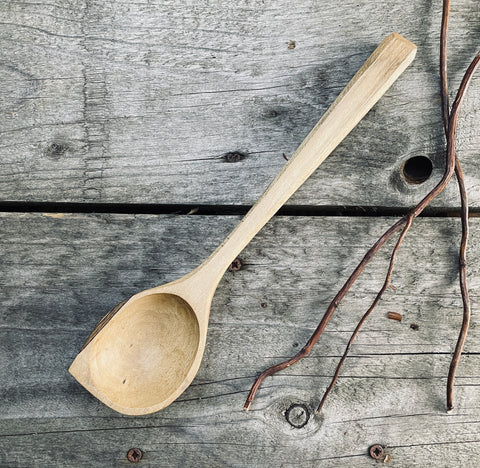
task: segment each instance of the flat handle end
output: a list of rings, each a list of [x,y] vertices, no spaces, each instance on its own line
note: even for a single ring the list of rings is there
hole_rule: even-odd
[[[395,32],[393,33],[392,33],[383,40],[386,41],[395,41],[401,43],[402,43],[407,47],[413,50],[413,49],[417,50],[417,46],[413,43],[400,34],[396,32]]]
[[[406,65],[407,66],[412,62],[415,57],[418,47],[413,43],[400,34],[395,32],[389,35],[382,41],[377,49],[378,51],[380,48],[380,52],[387,48],[391,48],[392,52],[396,54],[400,57],[404,57]]]

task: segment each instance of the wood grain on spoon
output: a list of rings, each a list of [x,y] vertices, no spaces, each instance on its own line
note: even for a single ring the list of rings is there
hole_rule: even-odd
[[[138,293],[102,319],[68,370],[83,386],[101,401],[121,413],[135,415],[152,413],[169,405],[188,387],[198,371],[205,347],[211,301],[221,277],[232,261],[276,212],[350,132],[413,60],[417,47],[398,34],[390,34],[376,49],[327,111],[257,202],[239,224],[211,256],[192,272],[174,282]]]

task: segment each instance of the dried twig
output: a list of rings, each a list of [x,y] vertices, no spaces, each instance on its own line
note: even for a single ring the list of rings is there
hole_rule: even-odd
[[[410,227],[414,217],[409,217],[397,241],[392,253],[389,266],[384,284],[371,305],[369,309],[365,313],[357,325],[347,345],[347,347],[338,365],[333,378],[329,386],[326,390],[318,407],[316,412],[320,412],[325,402],[328,395],[333,388],[335,384],[343,364],[347,356],[352,344],[356,337],[361,327],[376,306],[380,300],[384,292],[387,288],[390,282],[391,276],[392,275],[397,252],[400,247],[407,232]]]
[[[463,321],[450,366],[447,381],[447,411],[453,410],[453,388],[456,371],[466,338],[469,326],[471,313],[467,282],[466,265],[466,254],[469,230],[468,219],[468,198],[465,185],[463,172],[457,155],[455,153],[455,172],[460,194],[461,204],[461,212],[462,234],[459,253],[459,280],[463,306]],[[442,115],[446,137],[448,138],[449,106],[448,86],[447,63],[447,47],[448,27],[450,7],[450,0],[443,0],[443,6],[441,32],[440,53],[440,73],[442,108]]]
[[[453,408],[453,386],[455,373],[467,334],[471,314],[466,279],[466,251],[468,239],[468,202],[463,173],[457,156],[455,153],[455,172],[459,187],[461,201],[462,235],[459,257],[459,270],[460,286],[463,303],[463,321],[456,347],[451,363],[447,383],[447,412]],[[442,98],[442,115],[446,137],[448,137],[448,125],[449,113],[447,67],[446,47],[448,31],[448,21],[450,6],[450,0],[444,0],[442,19],[440,57],[441,94]],[[404,229],[392,253],[390,265],[385,282],[372,305],[359,322],[350,339],[346,349],[338,365],[330,386],[326,390],[317,410],[319,413],[328,395],[335,384],[344,361],[361,327],[377,304],[388,285],[394,264],[396,253],[409,226]]]
[[[339,304],[365,267],[382,246],[398,231],[403,227],[404,228],[393,251],[385,283],[375,300],[356,328],[352,336],[332,382],[321,401],[319,411],[323,405],[326,397],[336,381],[340,368],[359,329],[378,302],[389,281],[397,251],[413,219],[417,217],[433,199],[441,193],[451,180],[453,173],[457,172],[462,199],[462,241],[460,257],[460,277],[464,306],[464,321],[450,369],[449,378],[450,389],[453,384],[454,374],[465,339],[468,326],[469,311],[467,290],[466,290],[464,258],[468,231],[468,225],[464,222],[468,217],[467,205],[463,203],[466,199],[466,194],[463,182],[463,177],[455,149],[458,116],[462,101],[471,79],[480,61],[480,52],[473,60],[465,73],[449,115],[448,110],[448,101],[442,100],[442,106],[447,138],[446,163],[445,171],[439,183],[405,216],[392,225],[377,241],[369,250],[342,287],[328,307],[318,326],[303,348],[293,357],[269,368],[262,372],[252,386],[244,406],[244,410],[249,410],[258,389],[265,378],[292,365],[310,353],[314,345],[322,333]],[[444,7],[444,16],[442,22],[442,44],[446,42],[446,37],[448,22],[449,0],[445,0]],[[446,54],[441,59],[441,70],[446,69]],[[445,89],[446,74],[442,76],[442,97]],[[451,397],[451,391],[446,393]]]

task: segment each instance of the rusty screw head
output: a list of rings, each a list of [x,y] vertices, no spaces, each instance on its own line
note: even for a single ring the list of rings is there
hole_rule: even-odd
[[[131,463],[135,463],[139,462],[142,458],[143,454],[141,450],[138,448],[131,448],[127,453],[127,458]]]
[[[234,272],[238,271],[242,268],[243,264],[242,260],[241,259],[237,257],[238,258],[235,258],[228,268],[229,271]]]
[[[376,460],[383,460],[385,456],[384,447],[378,444],[374,444],[376,445],[372,445],[369,449],[369,453],[372,458]]]

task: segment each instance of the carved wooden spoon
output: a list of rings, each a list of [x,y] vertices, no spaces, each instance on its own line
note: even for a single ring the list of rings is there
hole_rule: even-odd
[[[152,413],[169,405],[187,388],[197,373],[205,348],[210,307],[215,290],[227,267],[264,225],[356,125],[407,67],[415,56],[416,46],[398,34],[392,34],[383,40],[309,134],[257,202],[223,243],[197,268],[185,276],[171,283],[141,292],[120,304],[101,320],[68,370],[86,389],[104,403],[120,413],[135,415]]]

